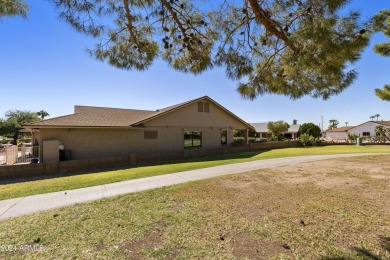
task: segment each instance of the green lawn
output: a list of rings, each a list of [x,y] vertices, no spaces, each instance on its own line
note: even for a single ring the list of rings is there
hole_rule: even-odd
[[[220,156],[198,158],[188,160],[174,161],[169,163],[153,166],[146,166],[138,167],[122,170],[108,171],[47,179],[0,185],[0,200],[25,196],[30,195],[80,188],[140,178],[166,174],[189,170],[242,162],[266,159],[295,156],[310,155],[353,153],[384,152],[390,152],[390,146],[349,146],[333,146],[300,148],[289,148],[231,154]]]
[[[389,184],[390,155],[343,158],[267,169],[203,180],[100,200],[52,210],[0,222],[0,259],[278,259],[321,259],[325,260],[348,259],[369,260],[390,259],[390,201]]]

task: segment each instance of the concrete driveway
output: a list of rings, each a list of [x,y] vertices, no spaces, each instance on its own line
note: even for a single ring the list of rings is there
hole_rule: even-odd
[[[261,169],[294,164],[334,158],[361,156],[378,154],[380,153],[367,153],[363,154],[343,154],[323,155],[303,156],[261,160],[220,166],[156,176],[126,181],[108,184],[90,187],[72,190],[29,196],[0,201],[0,221],[2,221],[24,215],[52,209],[100,199],[124,194],[138,192],[187,182],[215,177],[225,175],[234,174]]]

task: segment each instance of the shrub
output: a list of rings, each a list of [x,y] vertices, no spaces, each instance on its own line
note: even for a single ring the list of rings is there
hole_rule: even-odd
[[[347,138],[347,142],[351,141],[352,142],[356,142],[356,141],[359,136],[356,134],[348,134]]]
[[[305,134],[307,134],[314,137],[315,138],[319,138],[321,134],[321,130],[320,127],[312,123],[305,123],[301,125],[299,129],[299,133],[300,135]]]
[[[245,139],[244,137],[234,137],[234,143],[244,143]]]
[[[271,139],[275,140],[276,141],[280,140],[283,138],[283,134],[282,133],[287,131],[289,127],[289,124],[283,121],[279,121],[275,122],[268,122],[267,127],[270,134],[271,132]]]
[[[259,138],[255,140],[257,141],[255,142],[261,143],[268,142],[268,139],[266,138]]]
[[[312,136],[306,133],[302,134],[301,134],[299,138],[299,142],[305,147],[309,145],[314,145],[316,143],[316,139]]]

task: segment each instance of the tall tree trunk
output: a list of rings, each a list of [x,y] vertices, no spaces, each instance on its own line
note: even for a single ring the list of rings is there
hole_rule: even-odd
[[[17,145],[17,140],[19,135],[19,131],[15,131],[17,132],[13,135],[13,144],[16,145]]]

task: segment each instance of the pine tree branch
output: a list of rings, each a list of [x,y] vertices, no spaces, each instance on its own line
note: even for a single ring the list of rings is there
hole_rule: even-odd
[[[183,35],[184,38],[187,34],[186,33],[186,31],[176,13],[173,9],[171,5],[169,4],[167,0],[161,0],[162,5],[169,11],[173,18],[175,22],[179,28]]]
[[[123,0],[125,10],[126,14],[127,22],[128,20],[127,26],[131,37],[134,43],[137,44],[137,47],[139,47],[138,44],[138,41],[136,35],[134,33],[134,27],[132,22],[133,20],[129,7],[129,1],[127,0]]]
[[[289,40],[286,34],[284,33],[282,28],[278,22],[269,17],[267,12],[263,9],[262,9],[257,0],[248,0],[249,4],[255,15],[257,19],[266,29],[269,33],[284,41],[285,44],[289,47],[295,52],[299,51]]]

